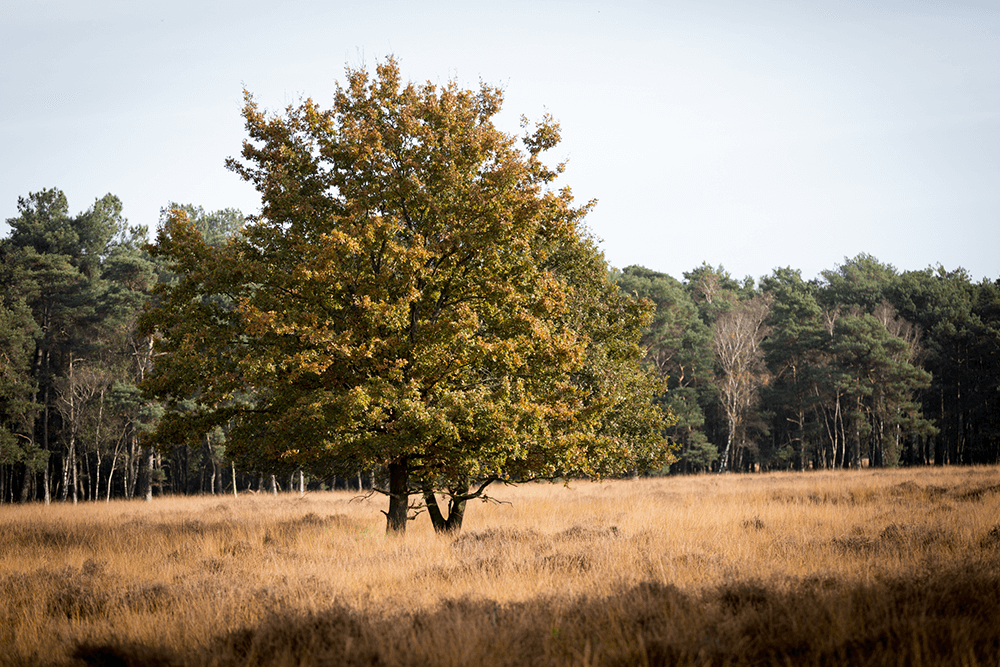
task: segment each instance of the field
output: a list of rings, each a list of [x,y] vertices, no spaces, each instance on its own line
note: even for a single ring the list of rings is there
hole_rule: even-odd
[[[412,522],[405,537],[384,536],[383,497],[364,498],[349,492],[160,499],[109,504],[0,506],[0,664],[21,665],[831,665],[1000,665],[1000,467],[978,467],[669,478],[497,488],[497,503],[471,505],[459,537],[435,536],[425,515]]]

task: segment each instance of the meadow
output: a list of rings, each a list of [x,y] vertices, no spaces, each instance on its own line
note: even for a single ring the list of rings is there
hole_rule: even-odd
[[[299,494],[183,497],[92,504],[0,506],[0,665],[413,665],[1000,665],[1000,467],[973,467],[678,477],[495,488],[495,502],[471,505],[459,536],[435,536],[425,515],[417,517],[403,537],[385,536],[384,498],[343,491]]]

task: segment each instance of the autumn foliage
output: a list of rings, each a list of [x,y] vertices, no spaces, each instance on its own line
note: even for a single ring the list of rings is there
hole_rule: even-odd
[[[246,471],[311,470],[321,475],[375,468],[388,469],[388,529],[399,532],[406,527],[410,493],[418,493],[439,530],[459,528],[466,500],[481,496],[491,483],[570,475],[601,476],[672,461],[663,432],[670,419],[651,402],[663,382],[641,367],[639,340],[652,306],[619,293],[582,221],[590,205],[575,206],[569,188],[552,185],[563,167],[549,168],[540,157],[559,141],[559,126],[547,117],[518,140],[492,125],[503,99],[500,90],[483,84],[478,90],[403,83],[397,63],[390,58],[375,71],[351,70],[328,110],[308,100],[278,116],[261,112],[248,92],[244,114],[249,135],[241,158],[228,165],[261,192],[263,208],[225,247],[210,248],[180,210],[160,231],[151,252],[170,263],[180,282],[162,286],[143,326],[158,335],[158,360],[146,392],[169,402],[195,401],[198,408],[169,412],[158,427],[160,442],[196,441],[212,427],[226,430],[228,451]],[[448,517],[437,507],[436,492],[450,499]]]

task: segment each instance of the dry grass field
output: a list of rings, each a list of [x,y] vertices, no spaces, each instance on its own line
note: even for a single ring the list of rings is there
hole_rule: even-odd
[[[365,499],[347,491],[274,496],[174,498],[104,504],[0,507],[0,663],[12,665],[852,665],[1000,665],[1000,467],[959,468],[651,479],[496,488],[497,503],[471,505],[459,537],[435,536],[425,515],[413,522],[404,538],[384,536],[383,497]]]

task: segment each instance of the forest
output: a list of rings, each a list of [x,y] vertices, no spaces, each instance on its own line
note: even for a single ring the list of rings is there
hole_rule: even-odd
[[[1000,463],[1000,280],[975,282],[964,270],[941,267],[902,271],[862,253],[810,280],[793,268],[780,268],[758,279],[736,280],[722,268],[703,264],[677,278],[635,265],[609,275],[624,294],[653,302],[656,312],[643,337],[647,364],[666,380],[667,390],[656,401],[676,418],[667,435],[676,444],[678,460],[666,467],[638,473],[669,474]],[[0,248],[0,502],[67,501],[270,490],[303,483],[315,488],[362,484],[373,471],[359,470],[356,478],[305,479],[257,466],[248,469],[228,454],[225,428],[214,428],[199,442],[153,447],[143,438],[164,418],[166,406],[139,389],[158,362],[151,337],[140,335],[137,323],[155,285],[178,280],[149,250],[147,229],[127,224],[119,198],[109,194],[74,216],[62,191],[50,188],[21,198]],[[161,226],[171,210],[183,210],[209,246],[220,246],[241,232],[245,217],[232,208],[210,213],[197,206],[168,203],[161,212]]]
[[[670,436],[682,448],[671,472],[793,470],[991,463],[1000,461],[1000,280],[974,282],[964,269],[929,268],[902,272],[864,253],[805,281],[797,269],[779,268],[758,280],[735,281],[722,267],[700,266],[684,274],[682,280],[633,265],[613,277],[624,291],[655,301],[656,317],[644,337],[648,362],[669,379],[669,389],[661,399],[678,418]]]

